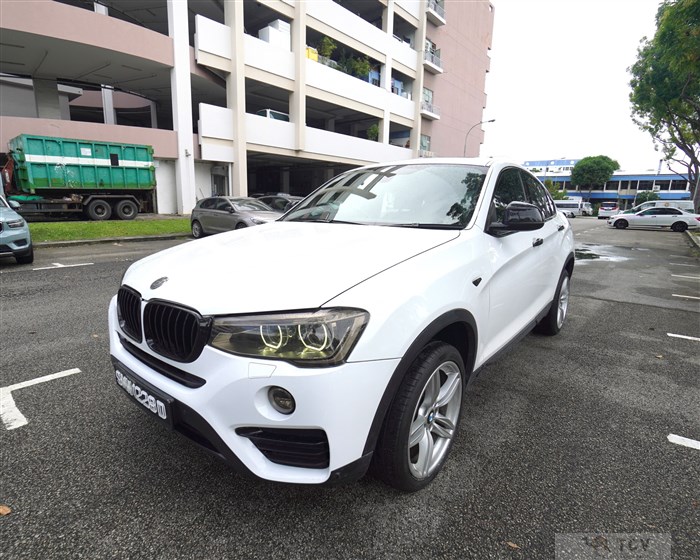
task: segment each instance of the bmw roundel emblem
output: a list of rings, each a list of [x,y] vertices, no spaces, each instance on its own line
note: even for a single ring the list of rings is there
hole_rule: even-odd
[[[168,281],[168,277],[161,277],[153,282],[150,286],[150,289],[154,290],[160,287]]]

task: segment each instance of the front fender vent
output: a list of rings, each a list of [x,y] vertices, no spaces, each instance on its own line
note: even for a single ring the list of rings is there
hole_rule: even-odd
[[[329,468],[329,445],[326,433],[319,429],[291,429],[256,427],[248,427],[246,428],[237,428],[236,433],[240,436],[247,437],[267,459],[274,463],[289,466],[318,469]]]

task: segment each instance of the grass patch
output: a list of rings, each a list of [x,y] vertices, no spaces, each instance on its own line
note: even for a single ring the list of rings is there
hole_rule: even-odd
[[[118,237],[135,237],[155,235],[182,234],[190,231],[190,218],[175,218],[173,219],[166,219],[95,221],[45,222],[29,222],[33,242],[85,240]]]

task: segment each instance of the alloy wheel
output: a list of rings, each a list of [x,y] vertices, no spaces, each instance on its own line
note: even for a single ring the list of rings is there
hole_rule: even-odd
[[[441,462],[449,448],[451,440],[454,436],[460,412],[462,395],[462,380],[459,366],[454,362],[448,361],[437,367],[426,383],[416,406],[408,435],[408,453],[409,469],[415,478],[422,479],[428,477]]]

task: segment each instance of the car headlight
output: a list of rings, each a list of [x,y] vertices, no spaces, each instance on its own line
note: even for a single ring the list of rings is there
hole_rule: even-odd
[[[267,223],[267,221],[265,220],[260,219],[256,218],[251,218],[251,222],[257,225],[259,225]]]
[[[245,316],[215,317],[209,345],[229,353],[245,356],[289,361],[301,366],[330,366],[343,362],[354,346],[368,321],[370,315],[364,310],[347,308],[337,308],[308,312]]]
[[[25,223],[24,219],[20,219],[8,221],[6,223],[7,226],[14,229],[24,227]]]

